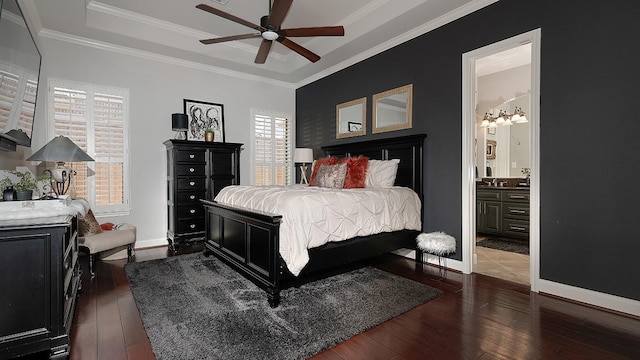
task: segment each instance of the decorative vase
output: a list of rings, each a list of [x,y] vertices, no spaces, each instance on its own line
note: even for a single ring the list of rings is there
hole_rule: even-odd
[[[33,194],[33,190],[28,190],[26,191],[17,191],[16,194],[15,199],[19,201],[25,201],[32,200]]]
[[[205,132],[205,142],[213,142],[214,140],[214,132]]]
[[[6,201],[11,201],[16,200],[16,192],[13,188],[12,186],[9,186],[4,190],[3,195],[3,200]]]

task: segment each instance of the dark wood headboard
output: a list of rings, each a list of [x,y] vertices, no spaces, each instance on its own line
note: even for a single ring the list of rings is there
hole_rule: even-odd
[[[423,162],[424,156],[423,151],[426,134],[420,134],[400,137],[349,143],[320,147],[327,156],[345,157],[362,155],[372,159],[383,160],[400,159],[395,184],[397,186],[402,186],[412,188],[423,200]]]

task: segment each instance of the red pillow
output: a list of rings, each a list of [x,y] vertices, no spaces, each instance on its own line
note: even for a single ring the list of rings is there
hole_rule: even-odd
[[[351,157],[339,160],[338,163],[347,163],[347,170],[343,188],[365,188],[366,173],[368,166],[369,158],[362,156],[357,157]]]
[[[107,223],[100,224],[100,228],[101,227],[103,231],[109,231],[113,229],[114,224],[110,222],[105,222]]]
[[[332,165],[336,164],[338,158],[334,157],[327,157],[325,158],[321,158],[315,161],[312,172],[309,182],[309,186],[315,186],[316,181],[317,173],[320,167],[320,165]]]

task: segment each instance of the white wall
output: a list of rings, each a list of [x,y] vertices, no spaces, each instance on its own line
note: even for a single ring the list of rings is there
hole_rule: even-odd
[[[295,92],[292,86],[265,81],[244,79],[188,66],[177,65],[158,58],[112,52],[48,38],[41,38],[41,51],[43,55],[42,69],[32,150],[36,151],[47,142],[45,126],[47,106],[46,84],[50,77],[130,89],[130,106],[129,119],[131,195],[131,216],[122,217],[98,218],[99,222],[130,223],[137,227],[137,247],[166,244],[167,217],[166,204],[166,156],[163,141],[175,137],[171,128],[171,113],[183,112],[183,98],[224,104],[225,141],[245,144],[241,156],[241,183],[245,184],[249,182],[251,144],[250,139],[250,108],[266,109],[291,114],[295,114]]]

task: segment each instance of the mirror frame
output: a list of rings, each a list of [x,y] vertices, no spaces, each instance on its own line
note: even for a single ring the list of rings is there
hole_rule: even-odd
[[[372,134],[412,128],[412,93],[413,87],[412,83],[407,85],[403,86],[373,95],[373,99]],[[384,99],[401,93],[407,93],[406,114],[406,121],[403,123],[384,126],[378,126],[377,115],[379,113],[378,109],[378,102]]]
[[[336,105],[336,139],[367,135],[366,134],[366,97],[365,97]],[[360,105],[361,109],[361,119],[342,119],[341,115],[341,111],[351,107],[355,107]],[[352,122],[353,123],[357,124],[357,122],[351,120],[360,120],[361,127],[360,130],[352,131],[348,131],[344,133],[340,133],[340,127],[341,121],[346,121],[349,128]]]

